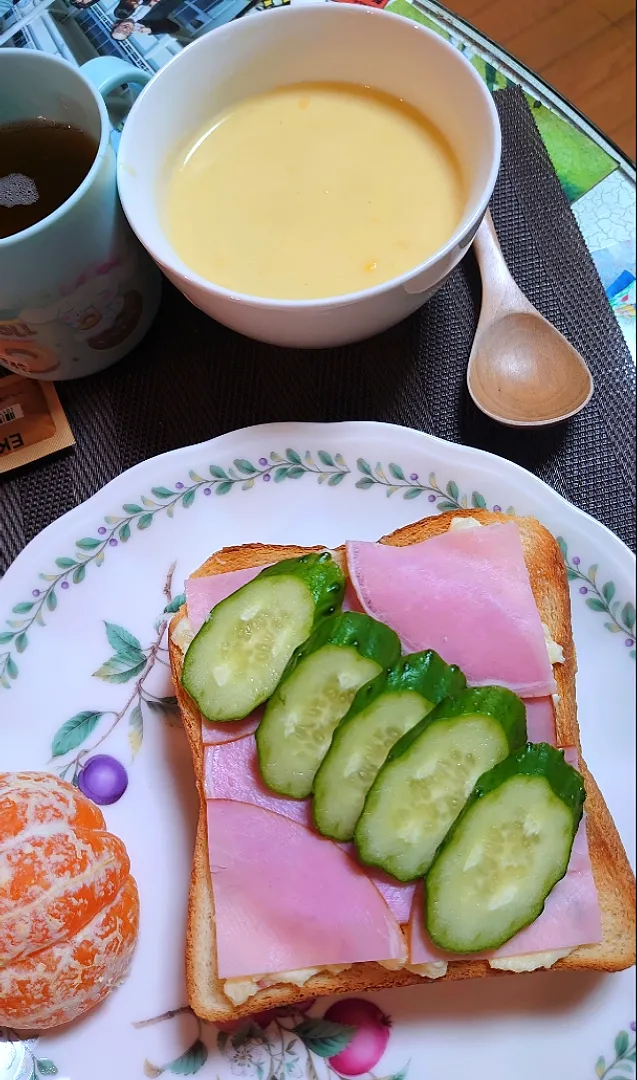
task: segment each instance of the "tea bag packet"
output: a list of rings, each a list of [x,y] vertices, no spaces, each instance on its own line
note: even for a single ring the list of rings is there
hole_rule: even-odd
[[[75,444],[75,440],[53,384],[49,382],[40,382],[17,375],[9,375],[0,379],[0,474],[4,473]]]

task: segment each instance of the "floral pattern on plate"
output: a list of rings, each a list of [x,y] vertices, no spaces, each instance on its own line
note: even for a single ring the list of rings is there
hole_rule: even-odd
[[[155,1078],[163,1074],[189,1075],[198,1072],[209,1059],[210,1051],[229,1064],[231,1076],[268,1080],[345,1080],[351,1077],[361,1080],[409,1080],[409,1062],[398,1071],[382,1076],[372,1072],[382,1059],[390,1039],[391,1019],[369,1000],[349,998],[338,1001],[321,1016],[307,1015],[314,1003],[310,1000],[303,1004],[287,1008],[279,1008],[227,1026],[222,1030],[215,1030],[194,1018],[198,1030],[195,1039],[179,1057],[162,1066],[145,1059],[144,1076]],[[191,1010],[185,1008],[137,1023],[136,1027],[148,1026]],[[207,1040],[205,1028],[213,1033]]]
[[[629,849],[632,842],[627,805],[631,788],[633,670],[626,660],[634,623],[632,556],[603,527],[575,511],[543,484],[507,462],[407,430],[372,424],[286,425],[245,431],[138,465],[33,540],[0,583],[3,667],[12,693],[2,694],[3,768],[53,769],[84,788],[94,761],[121,785],[123,769],[126,795],[102,788],[107,824],[128,843],[140,888],[144,918],[140,946],[127,979],[99,1010],[71,1027],[22,1041],[11,1031],[0,1037],[0,1080],[88,1080],[131,1080],[145,1076],[201,1076],[201,1080],[331,1080],[358,1076],[360,1080],[460,1080],[478,1069],[504,1080],[521,1039],[528,1048],[515,1064],[520,1080],[546,1075],[635,1080],[634,1039],[627,1022],[635,1014],[630,973],[603,978],[594,985],[548,974],[519,978],[514,1011],[507,979],[370,994],[364,1000],[374,1016],[392,1014],[393,1026],[380,1025],[370,1043],[360,1046],[360,1018],[332,1013],[330,1000],[220,1030],[197,1020],[187,1007],[183,971],[183,926],[195,815],[189,754],[179,727],[165,653],[166,622],[183,600],[183,579],[214,550],[226,544],[261,541],[338,544],[348,535],[370,540],[428,514],[473,506],[535,514],[559,539],[571,581],[574,626],[583,690],[582,736],[587,758],[599,778]],[[592,721],[605,709],[603,737]],[[606,679],[587,678],[602,663]],[[585,1003],[594,988],[595,1017]],[[161,845],[147,843],[157,833]]]
[[[0,655],[0,688],[8,689],[20,673],[16,657],[27,649],[32,627],[46,625],[44,617],[56,611],[59,592],[82,583],[90,566],[101,567],[109,550],[130,540],[134,529],[142,532],[149,529],[158,513],[173,517],[177,508],[186,509],[192,506],[198,494],[224,496],[236,490],[251,491],[257,482],[276,484],[309,476],[333,489],[349,478],[358,490],[383,489],[388,498],[397,494],[410,501],[423,496],[441,512],[469,508],[488,508],[487,501],[479,491],[461,495],[458,484],[452,479],[442,487],[432,470],[425,478],[392,461],[385,466],[379,461],[374,467],[363,457],[357,457],[355,473],[342,455],[324,450],[299,452],[289,447],[284,453],[272,451],[254,461],[238,457],[224,467],[210,463],[205,474],[189,470],[189,483],[179,480],[172,486],[153,486],[150,495],[142,495],[138,502],[125,502],[118,512],[106,515],[93,536],[85,536],[75,541],[76,550],[73,556],[65,554],[55,558],[55,570],[39,573],[40,583],[31,590],[31,597],[15,604],[0,633],[0,646],[9,646]],[[608,615],[605,627],[613,633],[622,633],[631,658],[635,660],[635,608],[632,602],[615,598],[615,584],[607,580],[600,590],[596,583],[598,565],[592,566],[587,575],[581,569],[578,555],[569,564],[567,544],[561,537],[559,541],[567,565],[569,580],[586,582],[579,589],[590,609]],[[106,663],[102,677],[121,682],[137,666],[140,672],[145,661],[140,648],[129,648],[131,663],[124,669],[118,652]],[[495,503],[490,509],[501,511],[502,507]],[[508,506],[505,512],[514,513],[514,507]],[[87,715],[81,723],[91,725]]]

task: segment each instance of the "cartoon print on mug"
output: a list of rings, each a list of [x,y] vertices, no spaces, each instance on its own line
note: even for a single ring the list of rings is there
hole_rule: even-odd
[[[18,374],[41,374],[54,372],[59,365],[59,360],[55,351],[37,340],[38,330],[34,327],[16,311],[12,312],[0,312],[0,363]]]
[[[136,328],[143,312],[143,300],[139,290],[129,287],[136,272],[137,253],[131,245],[122,258],[115,254],[102,263],[89,265],[73,280],[62,285],[56,298],[40,307],[22,311],[21,317],[29,326],[38,328],[47,338],[68,338],[70,333],[72,341],[98,351],[118,347]],[[62,340],[56,340],[55,344],[62,349]]]

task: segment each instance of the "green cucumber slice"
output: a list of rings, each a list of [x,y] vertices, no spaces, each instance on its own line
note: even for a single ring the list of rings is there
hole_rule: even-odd
[[[411,881],[426,874],[441,842],[465,804],[478,778],[486,771],[526,741],[526,712],[522,701],[507,688],[484,687],[465,690],[443,701],[395,745],[369,792],[355,832],[355,840],[361,860],[370,866],[378,866],[401,881]]]
[[[274,791],[295,798],[306,798],[311,792],[316,772],[329,746],[334,729],[348,709],[358,689],[396,660],[400,653],[400,642],[394,631],[363,613],[347,612],[326,619],[303,645],[296,650],[267,706],[256,735],[261,774],[266,784]]]
[[[316,826],[323,835],[345,842],[352,838],[369,790],[392,747],[409,730],[426,716],[442,698],[449,694],[457,693],[467,685],[464,676],[455,665],[449,666],[432,650],[402,657],[389,671],[379,676],[358,692],[348,712],[336,729],[332,742],[315,779],[313,812]]]
[[[547,744],[529,744],[481,776],[464,810],[442,844],[427,877],[426,928],[433,942],[444,950],[466,954],[496,949],[538,918],[549,893],[567,871],[573,843],[583,812],[585,792],[582,776],[564,760],[563,752]]]
[[[329,553],[313,554],[284,560],[266,569],[232,595],[215,606],[187,649],[182,672],[182,684],[209,721],[229,721],[243,718],[270,696],[275,689],[293,652],[322,620],[332,614],[341,603],[345,585],[344,575]]]

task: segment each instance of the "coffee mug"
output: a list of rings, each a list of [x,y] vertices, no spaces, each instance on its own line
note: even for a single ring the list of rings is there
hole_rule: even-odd
[[[156,314],[160,292],[160,274],[131,231],[120,207],[116,182],[116,162],[107,110],[102,96],[121,84],[145,84],[151,76],[131,65],[111,57],[91,60],[80,69],[57,57],[21,49],[0,49],[0,125],[42,117],[80,129],[96,142],[96,156],[84,180],[59,208],[28,228],[0,240],[0,365],[20,374],[37,379],[62,380],[93,374],[120,360],[143,338]]]
[[[498,172],[501,144],[498,115],[485,83],[462,53],[437,34],[402,16],[348,3],[301,3],[247,16],[204,35],[172,59],[140,94],[126,121],[118,154],[118,182],[123,208],[135,232],[166,275],[192,303],[222,323],[252,338],[283,346],[320,347],[339,345],[369,337],[407,317],[429,298],[466,253],[488,205]],[[267,299],[226,289],[191,270],[174,250],[163,226],[163,201],[169,166],[186,137],[204,129],[206,123],[241,100],[276,87],[310,81],[344,82],[373,87],[404,100],[426,115],[447,138],[463,170],[467,192],[464,213],[452,235],[432,256],[398,277],[357,292],[322,299],[290,300]],[[407,176],[400,176],[388,198],[419,199]],[[254,198],[268,204],[268,196],[254,176]],[[250,171],[250,152],[247,146],[245,168]]]

